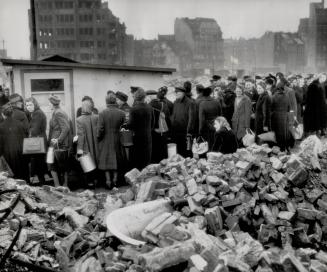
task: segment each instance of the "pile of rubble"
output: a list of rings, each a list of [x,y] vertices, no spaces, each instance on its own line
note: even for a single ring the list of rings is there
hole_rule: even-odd
[[[66,189],[44,186],[37,189],[5,177],[0,177],[0,188],[15,190],[0,195],[0,212],[15,204],[13,211],[4,220],[0,219],[0,248],[7,249],[18,230],[23,227],[13,249],[12,256],[21,260],[63,271],[127,271],[131,272],[152,271],[187,271],[196,272],[255,271],[259,272],[284,271],[327,271],[327,158],[327,152],[322,152],[318,160],[317,153],[322,151],[322,147],[317,148],[316,141],[310,137],[302,143],[301,150],[297,155],[287,155],[276,147],[260,146],[254,145],[245,149],[239,149],[235,154],[207,153],[207,159],[184,159],[178,155],[154,165],[150,165],[141,171],[134,169],[125,175],[126,181],[132,186],[124,192],[107,195],[95,195],[89,191],[81,193],[72,193]],[[152,220],[140,233],[139,239],[147,242],[144,246],[138,247],[122,244],[113,237],[104,225],[105,217],[114,210],[135,204],[167,197],[171,199],[173,211],[163,213]]]

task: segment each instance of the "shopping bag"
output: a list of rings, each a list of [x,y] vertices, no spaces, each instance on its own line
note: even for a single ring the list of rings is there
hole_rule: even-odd
[[[24,138],[23,143],[23,154],[44,154],[46,153],[45,148],[45,142],[43,137],[32,137],[30,138]]]
[[[13,177],[14,175],[10,167],[7,162],[3,156],[0,156],[0,172],[6,172],[8,175],[8,177]]]
[[[205,153],[208,152],[209,148],[208,146],[208,142],[206,141],[201,137],[197,138],[199,139],[195,139],[193,140],[192,149],[193,154],[197,154],[200,155]]]
[[[251,146],[251,145],[255,143],[255,135],[251,129],[246,129],[246,133],[244,137],[242,138],[242,142],[245,147]]]
[[[133,131],[124,129],[121,129],[120,132],[120,142],[123,147],[128,147],[133,146]]]
[[[54,162],[54,147],[50,146],[48,149],[46,159],[46,163],[49,164],[53,164]]]
[[[302,139],[303,133],[303,124],[295,123],[292,127],[291,125],[290,132],[295,140],[299,140]]]
[[[276,136],[274,132],[272,131],[264,133],[263,133],[259,135],[258,134],[258,138],[259,138],[261,142],[271,142],[275,143],[277,142],[276,140]]]

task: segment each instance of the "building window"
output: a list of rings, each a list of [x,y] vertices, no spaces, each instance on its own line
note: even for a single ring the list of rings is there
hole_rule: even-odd
[[[94,42],[92,41],[80,41],[80,47],[87,48],[92,48],[94,46]]]
[[[105,47],[105,41],[97,41],[97,47],[100,48]]]
[[[43,49],[43,43],[41,41],[39,44],[39,48],[42,49]]]
[[[66,2],[62,3],[64,4],[64,8],[67,9],[72,9],[73,7],[73,2],[71,1]]]
[[[93,29],[91,28],[80,28],[79,30],[79,34],[82,35],[93,35]]]
[[[64,79],[31,79],[31,91],[34,92],[63,92],[64,90]]]
[[[40,29],[39,34],[39,36],[42,36],[42,31]]]
[[[48,43],[46,41],[44,44],[44,49],[48,49]]]
[[[93,19],[93,15],[91,14],[83,14],[79,15],[79,21],[82,22],[91,22]]]
[[[105,60],[106,58],[106,54],[104,53],[100,54],[98,54],[98,59],[101,60]]]
[[[90,60],[90,55],[88,54],[81,54],[81,60]]]

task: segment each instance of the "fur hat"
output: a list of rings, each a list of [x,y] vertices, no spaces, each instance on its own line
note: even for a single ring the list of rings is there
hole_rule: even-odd
[[[58,96],[54,95],[50,95],[49,99],[50,103],[54,105],[55,106],[59,105],[61,100],[60,99]]]

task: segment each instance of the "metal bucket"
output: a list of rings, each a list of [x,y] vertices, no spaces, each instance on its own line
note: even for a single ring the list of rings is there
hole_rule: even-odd
[[[46,161],[47,164],[53,164],[54,162],[54,147],[49,147],[47,152]]]
[[[133,132],[129,130],[120,130],[120,139],[122,146],[126,147],[133,146]]]
[[[172,158],[171,157],[177,154],[177,148],[176,144],[172,143],[171,143],[167,145],[168,154],[168,158]]]
[[[92,171],[97,168],[92,157],[90,153],[86,153],[88,154],[85,154],[80,157],[79,156],[79,161],[83,170],[84,173],[87,173]]]

